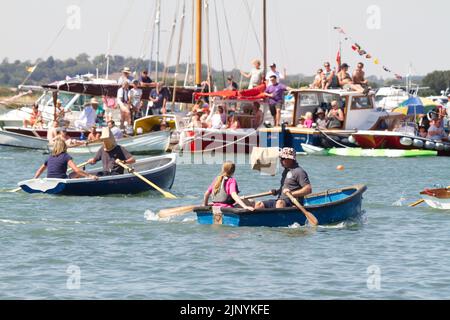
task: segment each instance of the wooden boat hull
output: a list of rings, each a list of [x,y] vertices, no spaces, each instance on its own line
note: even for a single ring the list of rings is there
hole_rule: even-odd
[[[424,200],[427,205],[435,209],[444,210],[450,210],[450,191],[449,189],[445,189],[441,188],[443,189],[436,189],[428,190],[421,192],[422,199]]]
[[[256,130],[252,129],[230,130],[198,129],[187,129],[182,132],[180,139],[180,148],[185,152],[218,152],[238,154],[243,153],[247,154],[251,153],[254,147],[258,146],[258,134]]]
[[[2,130],[0,130],[0,146],[4,146],[20,148],[28,149],[41,150],[48,150],[48,141],[45,139],[15,133]]]
[[[18,127],[4,127],[5,131],[24,135],[32,137],[39,137],[43,139],[47,139],[48,129],[37,129]],[[83,132],[79,130],[68,129],[66,132],[69,137],[75,139],[79,139],[81,135]]]
[[[211,225],[217,224],[238,227],[289,227],[296,224],[303,226],[307,223],[306,217],[296,208],[274,209],[264,209],[251,212],[242,209],[226,208],[199,207],[194,210],[200,224]],[[316,216],[320,225],[331,225],[353,220],[357,219],[362,213],[362,204],[363,194],[368,188],[362,184],[357,186],[351,187],[308,196],[305,200],[305,208]]]
[[[125,147],[129,152],[142,154],[149,153],[165,152],[169,148],[170,143],[171,131],[160,131],[158,132],[154,132],[138,136],[131,137],[118,140],[117,143],[121,146]],[[68,152],[71,154],[96,154],[101,147],[102,147],[102,143],[93,143],[86,146],[82,146],[69,148]]]
[[[122,175],[114,176],[101,177],[96,181],[92,179],[36,179],[24,181],[18,184],[24,191],[31,194],[40,193],[56,195],[77,196],[101,196],[119,194],[127,195],[140,193],[155,190],[133,174],[126,173]],[[169,155],[144,159],[138,161],[133,167],[143,176],[154,183],[161,188],[167,190],[171,188],[174,182],[176,171],[176,154]],[[88,172],[95,174],[102,170],[94,170]]]

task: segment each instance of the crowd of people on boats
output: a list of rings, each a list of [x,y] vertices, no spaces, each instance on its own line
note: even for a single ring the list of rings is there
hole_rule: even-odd
[[[324,62],[323,68],[319,68],[313,82],[309,87],[313,89],[321,89],[325,90],[332,89],[341,89],[349,91],[353,91],[367,95],[371,89],[367,79],[365,79],[364,63],[359,62],[351,77],[349,70],[350,66],[346,63],[344,63],[339,66],[339,70],[332,69],[329,62]]]

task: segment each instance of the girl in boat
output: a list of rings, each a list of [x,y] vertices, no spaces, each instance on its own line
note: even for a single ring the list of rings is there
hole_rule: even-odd
[[[236,203],[243,208],[250,211],[256,210],[251,206],[247,205],[238,195],[239,191],[236,179],[233,176],[235,172],[235,164],[232,162],[225,162],[223,165],[221,174],[217,177],[207,191],[204,196],[204,206],[208,206],[209,199],[212,195],[213,206],[218,207],[233,208]]]
[[[47,178],[64,179],[68,178],[67,174],[68,166],[72,169],[74,173],[73,178],[87,177],[96,180],[98,179],[97,176],[92,175],[85,172],[81,170],[77,167],[73,161],[71,156],[67,152],[67,143],[61,138],[59,137],[55,139],[51,155],[48,159],[38,170],[35,175],[34,179],[38,179],[47,168]]]

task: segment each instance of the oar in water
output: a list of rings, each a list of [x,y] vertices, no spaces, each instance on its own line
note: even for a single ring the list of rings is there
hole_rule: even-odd
[[[89,162],[86,162],[82,163],[76,166],[79,168],[81,168],[89,164]],[[9,191],[7,192],[14,193],[19,191],[23,188],[19,187],[17,188]],[[69,174],[72,170],[71,167],[68,171]]]
[[[409,207],[415,207],[423,203],[425,200],[421,199],[422,200],[419,200],[409,205]]]
[[[145,182],[158,191],[163,194],[165,198],[172,199],[176,199],[178,198],[174,195],[166,191],[165,191],[152,182],[147,179],[140,174],[136,172],[135,171],[135,170],[129,167],[121,161],[118,159],[117,158],[116,162],[118,165],[127,170],[131,173],[133,174],[140,179]]]
[[[179,216],[192,212],[195,208],[200,206],[198,205],[190,205],[192,206],[187,206],[161,210],[158,214],[159,219],[160,218],[168,218],[172,217]],[[262,193],[243,197],[244,200],[248,200],[253,199],[269,196],[274,194],[271,192],[264,192],[266,193]]]
[[[289,192],[286,193],[286,194],[294,205],[305,215],[309,223],[313,226],[317,226],[318,225],[318,221],[316,217],[310,212],[306,210],[294,196]]]

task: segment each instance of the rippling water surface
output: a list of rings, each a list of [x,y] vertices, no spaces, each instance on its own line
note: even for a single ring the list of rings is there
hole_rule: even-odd
[[[300,157],[300,163],[309,172],[315,191],[362,183],[369,186],[363,204],[365,213],[360,224],[321,227],[316,230],[296,227],[282,229],[213,227],[197,225],[193,214],[167,221],[158,221],[154,216],[160,209],[200,203],[205,189],[220,169],[220,165],[179,165],[173,191],[180,200],[164,200],[156,192],[137,196],[85,197],[57,197],[4,192],[15,188],[18,181],[30,178],[45,158],[41,153],[0,148],[0,202],[0,299],[253,299],[450,299],[450,249],[450,212],[434,210],[426,207],[408,208],[408,204],[417,200],[420,190],[437,184],[450,185],[450,158],[401,159],[318,157]],[[239,165],[237,172],[240,189],[246,194],[260,193],[278,186],[279,177],[262,176],[250,170],[249,165]],[[345,165],[345,171],[336,171],[336,165]],[[75,157],[76,162],[80,163],[87,158]]]

